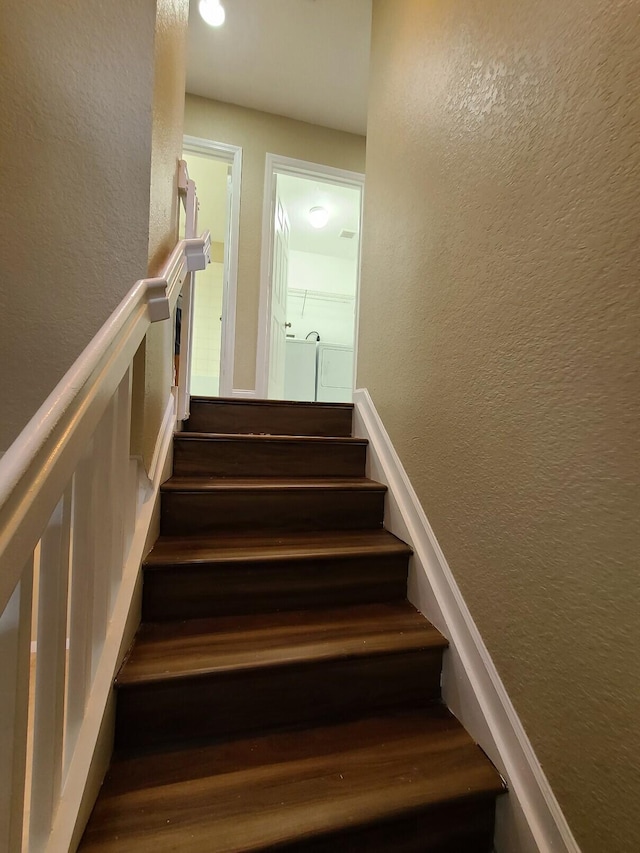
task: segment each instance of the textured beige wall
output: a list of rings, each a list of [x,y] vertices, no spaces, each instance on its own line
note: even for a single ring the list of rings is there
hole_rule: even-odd
[[[159,267],[175,242],[177,230],[176,164],[182,148],[187,0],[138,0],[106,4],[93,0],[69,0],[61,5],[37,0],[28,4],[5,0],[0,31],[0,164],[7,199],[0,213],[0,246],[1,388],[5,406],[0,426],[0,448],[5,450],[136,280]],[[158,427],[171,371],[170,357],[161,358],[160,349],[171,328],[166,324],[154,327],[138,361],[144,375],[138,378],[139,397],[145,396],[145,424],[138,417],[134,441],[139,449],[144,428],[147,457]]]
[[[640,23],[637,0],[543,0],[536,4],[515,0],[374,0],[371,91],[367,151],[363,270],[358,385],[368,387],[415,486],[479,628],[584,853],[629,853],[639,850],[640,742],[639,378],[640,156]]]
[[[155,1],[105,3],[94,0],[70,0],[66,2],[3,0],[0,27],[0,168],[4,199],[0,209],[0,340],[3,413],[0,422],[0,450],[8,446],[133,283],[146,272],[149,213],[149,169],[151,149],[151,97],[153,82],[153,41]]]
[[[177,187],[178,163],[181,157],[182,146],[186,65],[186,37],[188,18],[188,0],[157,0],[155,39],[151,175],[149,226],[149,275],[155,275],[174,247],[178,237],[179,203]],[[145,395],[143,437],[143,454],[147,467],[151,462],[157,436],[167,403],[173,372],[172,324],[168,321],[152,325],[145,339]]]
[[[254,389],[260,273],[260,259],[265,159],[267,152],[355,171],[364,172],[366,138],[232,105],[187,95],[185,110],[185,134],[241,146],[243,150],[243,165],[240,220],[240,233],[234,387],[244,389]]]

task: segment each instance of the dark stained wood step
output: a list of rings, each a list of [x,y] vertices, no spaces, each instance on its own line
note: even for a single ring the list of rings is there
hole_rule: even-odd
[[[382,526],[386,486],[364,478],[235,478],[173,477],[162,486],[161,517],[161,533],[166,536],[207,534],[217,531],[236,531],[244,529],[304,530],[377,528]]]
[[[133,650],[117,679],[117,686],[233,670],[280,666],[294,662],[384,654],[410,649],[445,648],[447,644],[441,634],[408,601],[329,609],[219,618],[143,625]]]
[[[263,730],[321,720],[341,720],[392,707],[419,707],[439,698],[441,659],[447,641],[407,601],[340,608],[143,625],[130,655],[118,677],[116,741],[120,746],[155,744],[178,738],[218,736],[240,731]]]
[[[242,477],[247,476],[324,477],[365,477],[367,441],[362,439],[308,436],[286,436],[234,435],[181,432],[174,436],[174,474],[180,476]]]
[[[352,435],[352,404],[254,400],[231,398],[198,398],[191,398],[190,416],[185,425],[186,430],[192,432],[238,433],[288,435],[346,436]]]
[[[493,839],[495,819],[495,804],[496,794],[487,796],[478,795],[415,811],[398,818],[378,822],[348,830],[339,830],[321,837],[278,846],[278,853],[494,853]]]
[[[440,704],[440,676],[446,639],[404,600],[410,548],[382,529],[386,486],[364,478],[366,442],[351,438],[352,405],[196,398],[187,430],[175,438],[174,475],[161,489],[161,538],[144,564],[143,624],[116,681],[115,759],[79,849],[95,853],[125,850],[144,853],[480,853],[491,851],[496,796],[502,790],[501,778],[453,717]]]
[[[247,853],[251,851],[279,851],[381,853],[489,853],[492,846],[494,800],[503,789],[499,775],[455,719],[444,708],[437,706],[419,712],[370,718],[336,725],[241,739],[154,754],[121,756],[113,762],[79,849],[85,853],[106,853],[123,850],[139,853]]]
[[[406,598],[407,569],[411,548],[383,529],[359,531],[328,531],[230,535],[204,538],[161,537],[145,561],[142,614],[144,621],[178,620],[230,614],[256,613],[277,610],[307,609],[351,604],[389,601]]]

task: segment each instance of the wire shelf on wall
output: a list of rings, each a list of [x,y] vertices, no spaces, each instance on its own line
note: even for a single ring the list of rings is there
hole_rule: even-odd
[[[312,299],[322,301],[338,302],[346,304],[352,304],[355,300],[354,294],[335,293],[297,288],[288,288],[287,292],[289,297],[296,297],[306,299]]]

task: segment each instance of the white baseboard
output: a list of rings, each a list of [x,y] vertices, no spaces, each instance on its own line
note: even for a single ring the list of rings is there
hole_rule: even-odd
[[[257,392],[254,390],[232,389],[231,396],[233,397],[251,399],[257,399]]]
[[[173,394],[168,402],[156,444],[150,471],[147,476],[141,461],[136,465],[138,476],[134,487],[137,491],[136,499],[131,501],[131,506],[136,505],[136,516],[132,539],[124,566],[121,584],[114,604],[104,645],[87,703],[83,721],[69,766],[67,778],[44,853],[58,853],[75,849],[84,828],[83,823],[88,818],[87,800],[96,795],[96,775],[99,784],[108,763],[108,756],[97,754],[104,751],[105,735],[103,730],[113,688],[113,681],[127,649],[127,627],[139,580],[141,563],[144,556],[149,530],[153,520],[166,459],[170,452],[176,411],[176,402]],[[107,732],[106,743],[110,745],[111,737]],[[104,764],[96,770],[95,762]]]
[[[507,781],[509,795],[499,798],[496,815],[495,850],[499,853],[581,853],[462,596],[417,496],[366,389],[354,391],[354,436],[369,439],[368,468],[367,475],[389,487],[385,507],[385,527],[410,545],[414,549],[409,580],[409,599],[449,640],[450,648],[445,657],[443,671],[443,699],[489,756]]]

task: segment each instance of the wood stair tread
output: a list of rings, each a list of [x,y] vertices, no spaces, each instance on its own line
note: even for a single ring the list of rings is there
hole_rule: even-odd
[[[225,442],[232,441],[254,443],[262,442],[284,444],[304,445],[305,444],[314,445],[318,444],[367,446],[369,440],[355,437],[339,436],[321,436],[256,433],[227,433],[183,431],[175,434],[174,441],[214,441]]]
[[[347,404],[213,398],[192,398],[189,417],[185,425],[187,431],[228,433],[325,436],[350,436],[352,432],[353,404]]]
[[[367,530],[282,532],[226,535],[196,536],[161,536],[145,560],[145,569],[169,565],[195,564],[202,563],[260,561],[274,563],[290,560],[388,554],[412,554],[411,548],[384,529]]]
[[[246,477],[323,478],[331,477],[352,478],[365,476],[367,441],[359,438],[309,435],[286,435],[256,430],[251,432],[221,431],[212,427],[211,431],[189,431],[176,434],[174,438],[174,476]]]
[[[274,848],[347,830],[433,809],[445,803],[490,799],[504,789],[499,775],[455,719],[439,706],[427,711],[365,719],[356,722],[241,739],[182,750],[115,759],[79,850],[85,853],[104,853],[123,849],[145,853],[203,853],[246,853]]]
[[[308,611],[300,611],[188,620],[184,622],[148,624],[142,626],[130,656],[118,675],[117,684],[122,687],[224,672],[253,670],[326,661],[385,655],[409,651],[447,647],[446,640],[407,601]]]
[[[161,487],[161,536],[145,561],[141,628],[116,680],[115,757],[80,845],[80,853],[277,853],[487,853],[492,849],[495,797],[505,789],[495,768],[441,702],[442,657],[448,641],[405,599],[410,547],[382,528],[387,487],[366,477],[367,441],[351,437],[353,405],[192,397],[191,416],[174,443],[174,475]]]
[[[272,477],[266,478],[246,477],[220,478],[201,476],[173,476],[162,485],[161,490],[166,492],[177,491],[191,492],[214,491],[272,491],[321,490],[329,492],[334,491],[386,491],[386,485],[364,478],[306,478]]]

